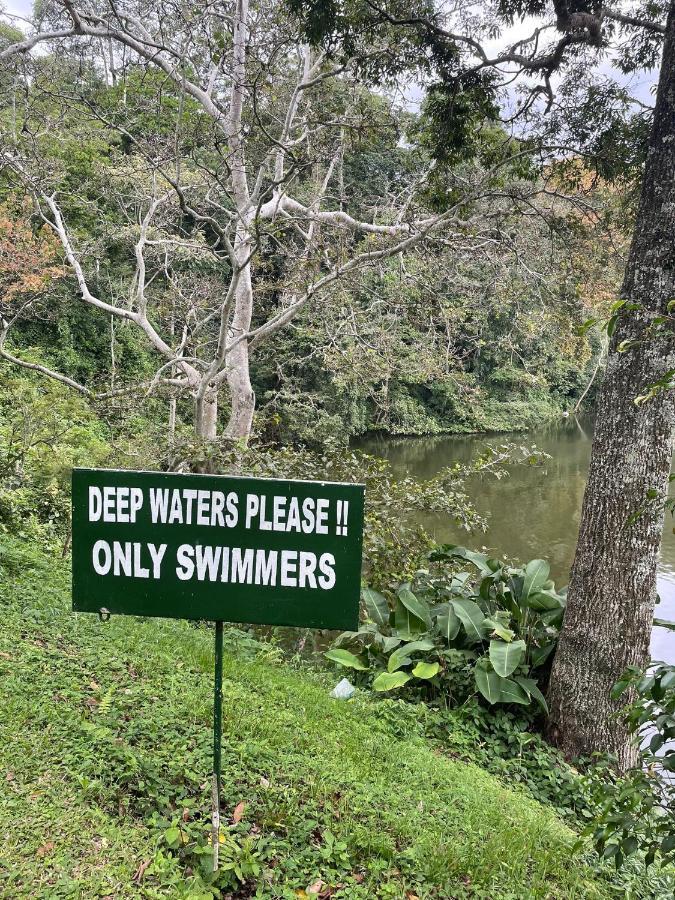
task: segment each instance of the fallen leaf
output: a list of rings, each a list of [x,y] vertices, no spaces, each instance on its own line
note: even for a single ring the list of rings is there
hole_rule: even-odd
[[[37,857],[44,857],[53,851],[55,847],[54,841],[50,841],[42,845],[36,852]]]
[[[322,890],[325,886],[325,882],[321,879],[317,879],[315,882],[306,888],[306,895],[316,895],[320,894]]]
[[[92,690],[96,691],[100,690],[100,685],[94,680],[93,680],[89,683],[89,686]]]
[[[246,807],[246,804],[242,801],[237,804],[234,810],[232,817],[232,821],[236,824],[240,822]]]
[[[147,859],[140,864],[133,877],[134,882],[138,884],[142,882],[145,873],[151,862],[151,860]]]

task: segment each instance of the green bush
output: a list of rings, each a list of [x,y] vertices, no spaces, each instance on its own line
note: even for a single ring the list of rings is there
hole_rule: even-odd
[[[368,587],[361,592],[367,619],[358,632],[344,632],[325,656],[338,665],[353,669],[374,691],[385,692],[406,687],[425,699],[456,705],[477,692],[488,704],[535,705],[547,713],[546,702],[539,683],[545,686],[548,661],[557,639],[565,608],[565,595],[556,591],[545,560],[533,560],[521,569],[458,546],[446,545],[430,553],[431,568],[417,572],[413,582],[404,584],[390,598]],[[459,561],[469,563],[479,574],[455,570]]]
[[[658,662],[645,671],[632,667],[622,677],[613,690],[613,699],[628,695],[629,702],[621,715],[630,732],[640,744],[639,766],[630,770],[624,777],[619,777],[608,768],[606,779],[592,783],[596,814],[586,833],[599,853],[620,868],[626,858],[639,854],[647,867],[657,862],[663,865],[675,862],[675,697],[675,666]]]

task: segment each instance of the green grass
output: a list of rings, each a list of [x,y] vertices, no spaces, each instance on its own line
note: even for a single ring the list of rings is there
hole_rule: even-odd
[[[68,565],[1,540],[0,574],[0,897],[7,898],[303,897],[303,890],[321,879],[334,898],[591,898],[607,896],[605,887],[571,851],[575,836],[547,809],[508,789],[482,769],[441,756],[413,734],[401,739],[383,708],[366,698],[348,703],[332,701],[321,677],[301,674],[281,662],[274,650],[243,645],[225,652],[223,782],[225,870],[212,890],[202,867],[208,865],[212,684],[212,633],[205,627],[178,621],[114,618],[108,623],[70,612]],[[241,821],[232,823],[233,810],[243,801]]]

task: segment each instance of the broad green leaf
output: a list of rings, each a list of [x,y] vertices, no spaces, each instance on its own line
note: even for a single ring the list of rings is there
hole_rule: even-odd
[[[621,846],[624,856],[629,856],[637,852],[638,846],[638,838],[634,835],[629,835],[622,840]]]
[[[168,846],[175,849],[180,843],[181,833],[180,829],[176,826],[172,826],[166,830],[164,835],[166,842]]]
[[[447,601],[428,606],[432,619],[432,621],[437,619],[440,616],[447,614],[448,607],[449,605]]]
[[[523,688],[530,698],[534,699],[540,706],[544,712],[544,713],[548,715],[548,706],[545,698],[534,679],[528,678],[521,676],[516,676],[516,682]]]
[[[440,669],[440,664],[437,662],[433,663],[419,662],[412,671],[412,674],[416,677],[422,679],[431,679],[437,674]]]
[[[662,853],[671,853],[675,848],[675,834],[668,834],[663,838],[660,849]]]
[[[502,679],[492,670],[480,666],[476,666],[474,672],[476,686],[480,692],[491,705],[500,702],[501,696],[501,685]]]
[[[460,620],[450,604],[446,613],[438,617],[437,621],[438,627],[444,640],[449,644],[457,635],[461,626]]]
[[[661,749],[665,742],[664,736],[660,734],[656,734],[652,736],[649,745],[649,749],[651,753],[655,754]]]
[[[428,604],[423,599],[416,597],[407,585],[405,585],[398,589],[397,595],[402,604],[417,618],[424,622],[427,631],[432,627],[431,617]]]
[[[453,599],[450,602],[456,614],[459,618],[464,628],[468,638],[473,642],[480,641],[485,637],[486,632],[483,624],[485,617],[484,613],[474,601],[467,599]]]
[[[325,657],[334,662],[342,666],[351,668],[367,672],[368,668],[355,654],[343,649],[332,649],[324,653]]]
[[[369,619],[379,626],[383,627],[389,624],[390,611],[387,599],[381,594],[369,587],[362,588],[361,594],[365,607]]]
[[[489,648],[489,656],[493,667],[497,674],[505,678],[512,674],[521,662],[525,654],[526,646],[523,640],[514,641],[509,643],[497,640],[491,640]]]
[[[541,590],[534,592],[527,597],[524,602],[532,609],[539,611],[548,611],[561,609],[564,605],[563,599],[550,592]]]
[[[397,636],[389,636],[384,638],[382,650],[386,654],[390,653],[393,650],[400,644],[402,639]]]
[[[428,630],[424,621],[412,613],[403,603],[400,598],[397,598],[395,613],[395,627],[400,635],[415,635],[423,633]]]
[[[388,691],[402,687],[413,677],[408,673],[398,671],[393,673],[385,672],[380,673],[374,680],[372,686],[375,691]]]
[[[522,705],[529,705],[530,699],[528,695],[522,687],[512,680],[507,678],[501,678],[501,698],[500,702],[507,703],[514,703]]]
[[[514,631],[509,628],[501,622],[492,618],[486,618],[483,624],[486,630],[494,633],[503,640],[508,642],[512,641],[515,635]]]
[[[456,558],[462,558],[472,563],[483,575],[491,575],[493,570],[487,565],[488,557],[486,554],[477,553],[461,546],[448,544],[440,547],[429,555],[432,561],[437,560]]]
[[[534,647],[531,651],[530,655],[532,667],[535,668],[540,667],[548,658],[554,649],[554,643],[550,643],[542,647]]]
[[[532,594],[540,590],[548,579],[550,571],[550,566],[545,560],[539,559],[529,561],[525,568],[522,593],[522,599],[525,600]]]
[[[388,663],[388,671],[393,672],[412,661],[410,654],[419,651],[433,650],[435,646],[432,640],[415,641],[402,645],[391,654]]]

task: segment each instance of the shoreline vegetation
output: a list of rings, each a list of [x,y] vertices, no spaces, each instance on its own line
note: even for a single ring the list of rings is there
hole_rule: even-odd
[[[224,689],[223,793],[226,819],[220,857],[225,866],[218,888],[209,881],[209,792],[212,638],[209,628],[176,621],[115,617],[108,623],[69,610],[69,564],[5,536],[0,551],[0,602],[3,618],[0,646],[1,698],[0,897],[15,898],[115,896],[191,898],[227,897],[472,898],[607,898],[619,895],[607,866],[604,876],[592,867],[587,853],[570,862],[575,836],[550,807],[538,803],[438,743],[431,745],[424,737],[423,706],[394,701],[375,702],[363,691],[350,703],[329,698],[333,674],[297,668],[282,659],[278,649],[239,631],[227,632]]]
[[[671,900],[675,895],[675,664],[649,662],[665,513],[670,513],[675,402],[675,206],[675,0],[625,12],[579,3],[296,0],[56,2],[0,12],[0,900]],[[156,619],[153,612],[236,618],[237,595],[247,600],[240,617],[267,625],[226,630],[221,724],[220,669],[224,625]],[[122,471],[86,496],[92,545],[80,541],[85,505],[72,473],[82,469]],[[185,486],[143,497],[126,474],[145,470]],[[287,483],[283,488],[253,487],[237,502],[221,475]],[[489,484],[504,479],[503,507],[484,552],[476,549],[494,513]],[[566,466],[546,428],[554,422],[570,448]],[[576,415],[581,406],[594,417],[592,441]],[[543,480],[555,475],[562,503],[551,502]]]

